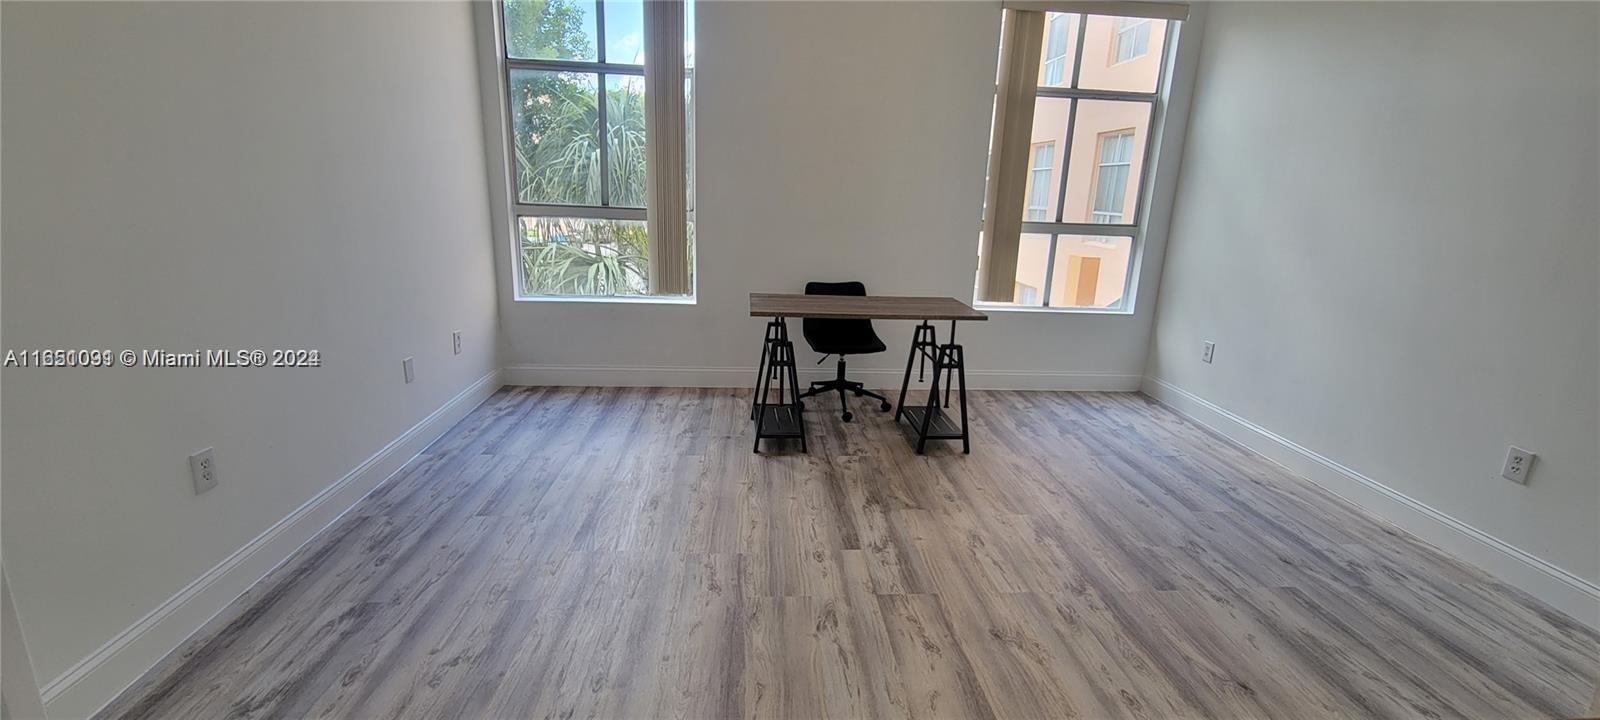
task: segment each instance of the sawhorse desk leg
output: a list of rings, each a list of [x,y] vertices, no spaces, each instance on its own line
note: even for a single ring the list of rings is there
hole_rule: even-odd
[[[896,422],[905,417],[917,431],[916,452],[922,455],[929,439],[962,440],[963,453],[970,454],[970,434],[968,420],[964,351],[961,345],[950,342],[942,345],[938,343],[935,328],[925,320],[915,329],[912,346],[905,371],[896,411]],[[921,381],[926,363],[931,360],[933,365],[932,379],[926,404],[909,406],[906,403],[913,362],[919,366],[918,376]],[[959,398],[959,426],[952,420],[946,410],[949,406],[949,395],[954,386]],[[945,397],[942,409],[939,396],[941,377],[945,385]],[[954,335],[954,322],[952,322],[951,341]]]
[[[799,438],[802,452],[808,452],[798,388],[798,383],[793,344],[789,339],[784,318],[779,317],[768,323],[758,372],[756,390],[752,402],[751,417],[756,423],[753,452],[759,453],[761,439]],[[777,403],[768,402],[771,393],[773,380],[777,380]]]

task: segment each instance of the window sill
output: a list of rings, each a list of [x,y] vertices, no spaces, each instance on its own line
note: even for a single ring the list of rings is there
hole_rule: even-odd
[[[1131,316],[1135,313],[1130,309],[1090,308],[1074,307],[1036,307],[976,302],[972,306],[980,311],[987,312],[1030,314],[1066,314],[1120,316]]]
[[[693,306],[697,304],[697,297],[693,295],[687,296],[570,296],[551,295],[547,296],[516,296],[514,302],[539,303],[559,303],[659,305]]]

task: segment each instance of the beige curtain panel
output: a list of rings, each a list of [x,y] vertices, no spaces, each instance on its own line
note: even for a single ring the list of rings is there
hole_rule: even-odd
[[[1028,161],[1045,18],[1042,11],[1006,9],[1004,13],[996,104],[990,148],[990,167],[986,190],[982,240],[979,263],[979,299],[988,302],[1009,302],[1013,299],[1026,185]]]
[[[648,0],[644,5],[645,92],[647,145],[646,162],[648,209],[646,214],[650,257],[650,289],[653,294],[679,295],[692,293],[687,228],[686,130],[684,42],[684,6],[681,0]]]

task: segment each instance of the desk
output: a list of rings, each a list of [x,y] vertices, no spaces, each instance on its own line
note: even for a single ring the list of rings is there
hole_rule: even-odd
[[[962,440],[963,452],[970,454],[963,347],[953,341],[957,321],[986,321],[987,315],[952,297],[852,296],[750,293],[750,316],[768,318],[750,417],[756,424],[755,452],[759,452],[761,439],[798,438],[802,452],[807,452],[803,414],[793,350],[786,323],[788,317],[850,319],[896,319],[921,321],[915,330],[895,413],[895,421],[907,420],[917,433],[916,450],[921,455],[928,440]],[[919,382],[930,360],[934,369],[926,404],[906,405],[913,364],[918,366]],[[932,321],[950,320],[950,334],[945,343],[939,344]],[[959,424],[949,414],[951,389],[956,387],[959,400]],[[938,402],[942,375],[944,379],[943,407]],[[777,401],[770,401],[775,380]]]

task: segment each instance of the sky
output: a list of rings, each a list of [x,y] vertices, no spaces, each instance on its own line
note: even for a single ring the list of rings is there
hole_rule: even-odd
[[[641,0],[604,0],[605,37],[606,62],[626,64],[643,64],[643,4]],[[694,55],[694,2],[686,2],[685,44],[687,57],[692,59]],[[593,33],[595,26],[595,3],[586,3],[582,5],[585,15],[586,32]]]

